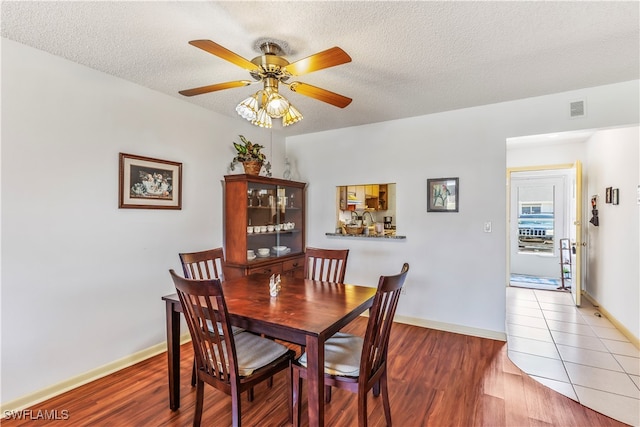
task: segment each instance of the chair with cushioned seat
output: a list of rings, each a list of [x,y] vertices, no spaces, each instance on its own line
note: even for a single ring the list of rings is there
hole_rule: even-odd
[[[349,249],[327,249],[308,247],[305,250],[304,278],[326,282],[337,283],[343,283],[346,271],[346,267]],[[331,400],[331,389],[328,385],[325,389],[325,399],[327,403]],[[303,354],[305,350],[305,345],[300,345]]]
[[[305,251],[304,277],[309,279],[335,283],[343,283],[345,275],[347,259],[349,251],[348,249],[326,249],[307,247]]]
[[[295,352],[278,343],[247,332],[233,333],[223,293],[220,279],[200,280],[184,279],[170,269],[171,276],[175,285],[190,332],[196,360],[196,396],[194,426],[200,426],[203,409],[204,388],[206,383],[231,396],[232,404],[232,426],[241,426],[241,392],[250,390],[259,383],[282,371],[287,371],[289,420],[292,421],[291,392],[291,365]],[[222,333],[216,328],[209,327],[213,323],[220,325]]]
[[[305,251],[304,274],[304,278],[326,282],[337,283],[343,283],[346,271],[346,266],[349,249],[326,249],[307,247]],[[304,346],[301,346],[303,353],[304,351]]]
[[[364,338],[340,332],[325,341],[325,363],[324,384],[357,393],[358,405],[358,426],[367,427],[367,394],[373,387],[373,395],[377,396],[382,392],[384,414],[387,425],[391,427],[391,416],[387,380],[387,353],[390,333],[401,290],[410,266],[406,262],[398,275],[380,277],[377,290],[370,313]],[[307,378],[306,353],[293,363],[293,408],[294,426],[300,426],[301,411],[300,394],[303,378]]]
[[[219,247],[198,252],[184,253],[179,253],[179,256],[185,278],[198,280],[209,279],[213,279],[217,278],[224,282],[225,274],[224,275],[225,266],[223,247]],[[195,361],[192,376],[191,382],[192,386],[196,386]],[[243,329],[233,326],[232,329],[235,334],[243,331]],[[249,401],[253,401],[253,393],[249,392],[247,396]],[[221,333],[221,328],[219,324],[218,328]]]

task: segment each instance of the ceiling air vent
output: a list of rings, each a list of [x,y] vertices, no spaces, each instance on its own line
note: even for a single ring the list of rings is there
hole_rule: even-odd
[[[574,101],[570,102],[570,117],[573,118],[583,117],[586,115],[586,111],[585,104],[584,100],[577,100],[579,101]]]

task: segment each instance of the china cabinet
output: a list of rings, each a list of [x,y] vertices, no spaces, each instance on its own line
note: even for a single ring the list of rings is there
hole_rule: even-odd
[[[305,205],[306,183],[245,174],[224,176],[224,246],[227,269],[225,273],[228,278],[256,273],[276,274],[302,276],[304,267],[305,229],[306,218],[305,213]]]

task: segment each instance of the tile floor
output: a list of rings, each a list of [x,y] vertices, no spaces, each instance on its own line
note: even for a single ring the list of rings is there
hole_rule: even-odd
[[[509,357],[519,368],[541,383],[605,415],[633,426],[640,426],[640,351],[602,315],[598,317],[599,310],[583,298],[581,307],[574,306],[570,293],[564,292],[507,287],[506,327]]]

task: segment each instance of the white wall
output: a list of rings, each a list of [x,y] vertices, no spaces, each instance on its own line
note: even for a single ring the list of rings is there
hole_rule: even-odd
[[[397,272],[405,261],[412,264],[406,286],[406,295],[401,298],[397,315],[415,319],[420,323],[451,329],[457,327],[504,333],[506,270],[506,213],[505,140],[510,137],[639,123],[638,81],[624,83],[369,125],[287,138],[287,155],[295,160],[303,180],[309,181],[307,245],[351,249],[346,281],[375,285],[379,275]],[[397,182],[398,234],[408,235],[406,241],[387,241],[333,237],[324,234],[334,229],[335,186],[363,182]],[[426,213],[426,178],[460,177],[460,213]],[[586,98],[590,115],[580,119],[569,119],[569,101]],[[484,221],[492,221],[493,233],[483,233]]]
[[[576,142],[553,144],[541,144],[521,146],[516,145],[508,146],[507,151],[507,168],[554,165],[563,164],[573,164],[577,159],[581,162],[585,168],[588,167],[586,156],[586,145],[584,141]]]
[[[221,181],[234,154],[231,141],[238,141],[238,132],[267,146],[267,154],[272,154],[275,171],[283,164],[284,142],[275,138],[272,148],[269,134],[241,120],[226,118],[172,97],[130,83],[5,39],[2,42],[2,402],[7,402],[165,341],[164,307],[160,296],[173,292],[168,269],[181,271],[177,253],[222,246],[222,192]],[[118,209],[118,152],[183,162],[183,210]]]
[[[633,127],[599,132],[586,142],[589,161],[589,180],[587,196],[598,195],[599,227],[588,224],[588,268],[586,280],[586,291],[637,338],[640,337],[640,275],[638,269],[638,261],[640,257],[640,243],[638,223],[638,189],[640,170],[639,162],[640,128]],[[619,188],[619,205],[605,204],[605,187]]]

